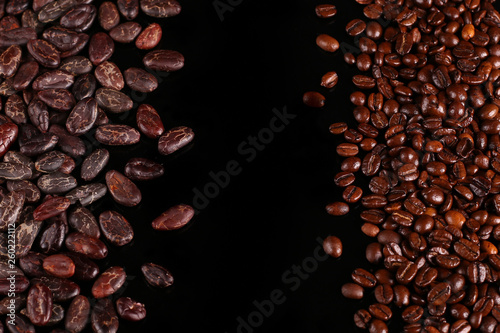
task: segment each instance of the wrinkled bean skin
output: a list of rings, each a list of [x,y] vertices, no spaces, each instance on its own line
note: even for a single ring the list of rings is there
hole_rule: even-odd
[[[177,71],[183,68],[184,64],[184,56],[180,53],[176,51],[168,50],[156,50],[150,52],[143,57],[143,63],[147,69],[168,72],[172,72]]]
[[[43,261],[43,267],[45,271],[54,276],[61,278],[69,278],[73,276],[75,271],[75,265],[73,261],[68,256],[61,254],[56,254],[45,258]]]
[[[88,30],[91,26],[97,14],[97,11],[95,6],[87,4],[82,4],[74,7],[64,14],[60,19],[60,25],[65,28],[73,30],[77,32],[82,32]]]
[[[90,184],[83,185],[76,188],[70,192],[66,194],[66,198],[70,200],[73,205],[78,201],[83,207],[89,205],[103,197],[107,192],[106,185],[99,183],[92,183]]]
[[[0,157],[5,155],[10,148],[12,144],[16,141],[18,134],[18,128],[16,124],[8,122],[7,122],[3,124],[0,124]]]
[[[27,315],[31,322],[38,326],[43,326],[48,323],[51,315],[53,300],[52,292],[47,286],[42,283],[34,283],[31,287],[28,293],[27,300],[27,305],[26,309]]]
[[[139,0],[117,0],[117,7],[121,14],[128,20],[132,20],[136,18],[139,12]]]
[[[164,170],[163,166],[151,160],[144,158],[132,158],[126,163],[124,171],[125,176],[134,181],[143,181],[155,179],[160,177],[164,174]]]
[[[99,239],[95,238],[89,236],[79,232],[69,234],[66,238],[65,243],[67,248],[72,251],[83,254],[90,258],[95,259],[104,259],[107,255],[108,251],[104,243],[102,243]]]
[[[67,154],[72,157],[76,157],[83,156],[86,151],[86,147],[84,142],[79,138],[71,135],[62,127],[58,125],[54,124],[49,128],[49,132],[54,134],[57,140],[56,142],[61,150],[63,152]]]
[[[88,322],[91,306],[88,298],[82,295],[77,295],[72,301],[67,310],[65,318],[64,325],[65,329],[70,332],[77,333],[82,332],[86,326]]]
[[[86,181],[89,181],[95,178],[104,168],[107,164],[109,160],[109,151],[105,149],[97,149],[90,154],[90,155],[86,157],[82,164],[81,171],[81,178]]]
[[[89,97],[82,100],[78,102],[69,115],[66,121],[66,128],[69,134],[78,136],[86,133],[93,127],[95,122],[97,118],[97,111],[98,107],[97,102],[94,98]]]
[[[119,43],[123,43],[124,44],[133,42],[139,35],[142,29],[141,25],[135,22],[127,22],[119,25],[110,30],[109,35],[113,40]]]
[[[152,225],[155,230],[159,230],[163,231],[170,230],[176,230],[183,227],[191,220],[194,215],[194,210],[191,206],[183,204],[179,204],[181,205],[174,206],[168,209],[152,222]]]
[[[123,93],[119,91],[113,89],[105,88],[99,88],[95,94],[95,98],[99,106],[100,107],[110,112],[115,113],[120,113],[131,110],[133,106],[133,102],[131,98]]]
[[[120,21],[120,18],[118,10],[116,6],[113,2],[107,1],[101,4],[99,8],[98,15],[98,19],[101,26],[104,30],[110,30],[118,25]]]
[[[29,61],[20,65],[18,70],[13,79],[13,83],[12,83],[14,90],[21,91],[27,88],[38,74],[39,68],[39,64],[35,61]]]
[[[89,59],[83,56],[71,56],[73,57],[68,57],[61,61],[61,65],[59,69],[72,75],[76,76],[83,74],[87,74],[91,72],[93,66]],[[77,80],[81,78],[81,76],[79,76]],[[75,83],[76,85],[76,80]]]
[[[134,236],[134,232],[130,223],[126,220],[124,216],[115,211],[106,211],[101,213],[99,217],[99,224],[104,235],[113,245],[119,246],[123,246],[131,242]]]
[[[118,317],[116,313],[113,305],[110,299],[106,298],[102,298],[104,299],[99,299],[93,308],[91,314],[91,322],[92,328],[95,333],[115,333],[118,331],[119,323]]]
[[[69,208],[70,204],[69,200],[63,197],[52,197],[45,201],[34,210],[33,214],[34,220],[42,221],[58,215],[65,211]]]
[[[73,277],[78,280],[86,281],[90,281],[94,279],[99,273],[99,268],[96,263],[95,263],[90,259],[86,256],[82,254],[73,252],[69,252],[64,254],[69,257],[75,264],[75,271]]]
[[[159,140],[158,145],[158,151],[163,155],[169,155],[182,148],[191,142],[194,138],[194,133],[191,129],[187,127],[181,126],[172,129],[162,135]]]
[[[55,46],[48,42],[44,40],[40,39],[33,39],[28,42],[27,47],[28,51],[35,60],[41,65],[48,68],[57,68],[61,62],[60,53]]]
[[[96,220],[94,216],[87,208],[83,207],[78,207],[70,212],[68,220],[69,225],[73,228],[79,232],[83,233],[91,237],[98,238],[100,237],[100,230]]]
[[[15,223],[18,217],[22,210],[24,203],[24,193],[20,191],[14,191],[6,195],[0,202],[0,231],[7,231],[9,224],[12,225]]]
[[[110,89],[119,90],[123,89],[124,85],[124,79],[122,74],[120,70],[117,65],[109,61],[105,61],[96,68],[94,73],[97,80],[102,86]]]
[[[152,49],[158,45],[162,37],[162,30],[160,25],[156,23],[152,23],[141,32],[138,36],[135,42],[136,48],[144,50],[148,50]]]
[[[75,178],[70,175],[64,174],[58,171],[52,173],[41,176],[37,181],[37,185],[41,191],[47,194],[62,194],[71,190],[77,186],[77,182]]]
[[[37,97],[45,103],[50,107],[56,110],[61,111],[69,111],[74,107],[76,102],[74,97],[68,90],[64,89],[47,89],[38,92]]]
[[[151,92],[157,89],[158,85],[158,82],[155,76],[142,69],[136,68],[130,68],[124,71],[125,81],[130,88],[137,91],[147,93]]]
[[[9,77],[15,74],[20,64],[21,60],[22,53],[21,48],[17,45],[12,45],[0,55],[0,76],[4,77]]]
[[[115,170],[111,170],[106,173],[106,184],[113,198],[116,202],[120,204],[128,207],[132,207],[138,205],[142,199],[142,196],[140,191],[137,187],[132,181],[122,174]]]
[[[0,178],[8,180],[24,180],[32,178],[32,170],[27,166],[23,164],[17,163],[4,162],[0,162]]]
[[[42,233],[40,238],[39,245],[42,252],[47,254],[54,253],[60,250],[64,242],[64,239],[68,229],[66,223],[60,220],[56,220],[51,222],[45,229]],[[61,217],[64,213],[60,215]]]
[[[30,27],[19,27],[21,28],[14,29],[7,32],[5,31],[0,31],[0,47],[8,47],[12,45],[27,45],[28,41],[35,40],[37,37],[36,31]]]
[[[137,302],[133,300],[129,297],[120,297],[116,302],[116,306],[119,317],[128,321],[140,321],[146,317],[146,310],[144,304]]]
[[[168,287],[172,285],[174,281],[174,279],[170,272],[165,268],[159,265],[152,263],[147,263],[141,266],[141,270],[147,282],[152,286],[158,288],[164,288]]]
[[[47,72],[39,76],[34,80],[32,85],[33,89],[37,90],[54,89],[67,89],[73,85],[74,81],[74,76],[62,70],[55,70],[53,71]]]
[[[11,332],[18,333],[35,333],[35,328],[32,324],[29,319],[21,315],[16,314],[15,313],[14,318],[15,325],[11,325],[10,321],[6,321],[6,325],[7,329]]]
[[[136,119],[138,128],[143,134],[149,138],[156,139],[162,135],[165,129],[162,121],[157,111],[150,105],[142,104],[137,110]]]
[[[97,82],[94,76],[90,74],[85,74],[78,77],[73,86],[72,91],[74,96],[76,100],[80,101],[86,98],[92,97],[96,89]]]
[[[98,32],[91,37],[89,45],[89,58],[92,63],[96,66],[110,58],[114,52],[114,45],[113,41],[109,35],[103,32]]]
[[[49,128],[50,118],[48,108],[46,104],[42,100],[37,97],[33,98],[28,106],[27,111],[31,123],[35,126],[43,133],[47,132]]]
[[[96,279],[92,288],[92,295],[98,299],[107,297],[115,293],[124,283],[126,279],[126,273],[122,267],[115,266],[110,268],[105,271]]]
[[[107,125],[103,125],[98,127],[95,133],[96,140],[103,144],[113,146],[128,145],[132,145],[138,143],[140,139],[140,133],[135,129],[129,126],[125,125],[118,125],[111,124]]]
[[[170,17],[178,15],[181,11],[181,5],[175,0],[170,0],[166,1],[160,0],[140,0],[141,9],[146,15],[154,17],[161,18]]]

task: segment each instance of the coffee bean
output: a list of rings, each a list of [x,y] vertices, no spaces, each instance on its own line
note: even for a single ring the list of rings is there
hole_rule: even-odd
[[[349,207],[346,203],[340,202],[335,202],[328,205],[327,205],[326,209],[329,215],[339,216],[346,215],[349,211]]]
[[[325,252],[326,253],[335,258],[339,258],[342,255],[343,247],[341,240],[338,237],[334,236],[329,236],[323,240],[323,248]]]
[[[316,15],[321,18],[328,18],[332,17],[336,15],[337,11],[336,7],[333,5],[327,4],[323,4],[325,5],[320,5],[316,6],[315,11]]]
[[[336,52],[339,48],[339,42],[334,38],[326,34],[321,34],[316,38],[316,42],[317,46],[318,46],[325,51],[330,52]]]
[[[319,108],[324,106],[325,104],[325,97],[321,94],[317,92],[312,91],[310,92],[306,92],[303,96],[303,103],[309,107]]]
[[[357,284],[353,283],[347,283],[342,286],[342,295],[347,298],[352,299],[362,299],[363,297],[364,291],[362,287]]]

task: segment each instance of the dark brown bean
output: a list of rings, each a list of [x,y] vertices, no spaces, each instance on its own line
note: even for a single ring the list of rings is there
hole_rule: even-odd
[[[164,288],[168,287],[172,285],[174,281],[172,274],[165,268],[159,265],[152,263],[147,263],[141,266],[141,270],[147,282],[152,286],[158,288]]]
[[[180,53],[176,51],[168,50],[154,50],[145,55],[143,59],[143,63],[145,67],[151,70],[168,72],[172,72],[177,71],[183,68],[184,64],[184,56]]]
[[[112,146],[123,145],[132,145],[138,143],[140,139],[140,133],[135,129],[129,126],[125,125],[111,124],[103,125],[98,127],[95,133],[95,139],[101,143]]]
[[[122,215],[115,211],[105,211],[100,214],[99,219],[99,224],[104,235],[112,244],[118,246],[122,246],[127,244],[131,242],[134,236],[134,232],[129,222]]]

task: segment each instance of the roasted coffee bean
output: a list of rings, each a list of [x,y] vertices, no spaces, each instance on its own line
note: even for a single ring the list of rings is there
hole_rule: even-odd
[[[345,215],[349,212],[349,207],[346,203],[340,202],[335,202],[326,206],[326,211],[327,209],[328,214],[336,216],[340,216]]]
[[[370,288],[374,287],[377,283],[376,277],[372,274],[364,269],[359,268],[355,270],[354,270],[351,276],[354,282],[355,282],[361,286],[366,288]]]
[[[117,171],[111,170],[106,173],[106,184],[113,198],[116,202],[125,206],[130,207],[135,206],[139,204],[142,198],[141,192],[133,182],[125,176]]]
[[[183,227],[193,218],[194,214],[194,210],[191,206],[182,204],[171,207],[167,210],[154,220],[153,219],[152,225],[154,229],[163,231],[170,230],[175,230]]]
[[[184,126],[180,126],[172,129],[165,133],[159,138],[158,145],[158,151],[163,155],[169,155],[182,148],[191,142],[194,138],[194,133],[192,129]]]
[[[95,281],[92,287],[92,295],[96,298],[104,298],[109,296],[113,294],[125,283],[126,277],[126,273],[122,267],[115,266],[108,269],[101,274]]]
[[[155,109],[150,105],[145,104],[141,104],[137,110],[136,119],[138,128],[143,134],[152,139],[156,139],[162,135],[165,129],[162,121],[159,115]]]
[[[318,17],[323,18],[329,18],[335,16],[337,12],[337,10],[335,6],[330,4],[322,4],[324,5],[319,5],[315,7],[315,12]]]
[[[309,107],[320,108],[324,106],[325,104],[325,97],[321,94],[317,92],[313,91],[309,91],[311,92],[306,92],[303,96],[303,103]]]
[[[142,69],[138,68],[129,68],[124,72],[125,80],[128,86],[132,89],[140,92],[147,93],[154,91],[158,86],[158,82],[155,76]]]
[[[350,299],[362,299],[364,294],[364,289],[360,286],[358,284],[352,283],[347,283],[342,286],[342,287],[341,291],[343,296]]]
[[[120,297],[116,302],[116,306],[119,317],[128,321],[140,321],[146,317],[146,310],[144,304],[137,302],[133,300],[129,297]]]
[[[99,299],[92,309],[90,320],[93,331],[97,333],[117,333],[119,325],[119,320],[111,300],[108,298],[102,298],[104,299]]]
[[[164,288],[168,287],[172,285],[174,281],[172,274],[165,268],[159,265],[152,263],[147,263],[141,266],[141,270],[148,284],[154,287],[159,288]]]
[[[346,187],[344,191],[342,196],[344,200],[348,203],[354,203],[358,202],[361,198],[363,194],[363,193],[362,189],[356,186],[351,185],[351,186]]]
[[[90,303],[87,297],[82,295],[78,295],[73,299],[66,312],[64,325],[66,330],[70,332],[80,332],[84,329],[88,322],[88,318],[90,313]]]
[[[115,41],[121,43],[131,43],[140,33],[142,29],[141,25],[135,22],[127,22],[119,25],[115,27],[109,31],[109,36]]]
[[[118,246],[122,246],[127,244],[133,240],[134,234],[133,230],[129,222],[122,215],[117,212],[113,211],[106,211],[101,213],[99,217],[99,224],[104,235],[112,244]]]

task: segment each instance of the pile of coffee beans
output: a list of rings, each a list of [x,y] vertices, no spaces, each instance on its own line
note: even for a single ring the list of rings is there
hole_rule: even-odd
[[[366,259],[372,265],[352,271],[352,281],[342,286],[342,295],[352,299],[367,299],[368,304],[354,314],[355,326],[374,332],[500,332],[500,256],[498,252],[500,231],[500,14],[494,7],[494,0],[356,0],[355,7],[362,9],[365,18],[351,20],[345,30],[355,52],[343,54],[345,61],[356,68],[351,80],[356,90],[349,96],[353,105],[354,127],[342,122],[330,125],[331,134],[343,135],[345,141],[336,147],[336,152],[343,159],[334,181],[343,191],[343,202],[333,202],[326,207],[328,213],[337,216],[348,214],[352,207],[359,211],[362,222],[361,231],[374,240],[366,247]],[[322,34],[316,39],[317,45],[325,51],[334,52],[339,49],[339,43],[334,37]],[[318,92],[307,92],[303,98],[305,104],[312,107],[323,107],[326,98]],[[338,257],[342,249],[340,241],[327,238],[324,245],[326,252]],[[337,11],[334,5],[316,6],[316,14],[322,18],[332,18]],[[331,89],[338,81],[337,74],[326,73],[320,84]]]
[[[161,117],[151,104],[134,105],[134,92],[149,93],[158,88],[158,73],[178,71],[184,66],[184,55],[174,50],[157,49],[162,37],[162,28],[156,21],[144,27],[135,21],[141,11],[150,20],[172,17],[180,13],[182,6],[175,0],[119,0],[93,4],[93,0],[0,0],[0,97],[0,193],[0,283],[0,332],[4,332],[3,321],[10,332],[35,332],[35,326],[57,326],[52,332],[80,332],[90,325],[95,333],[110,333],[118,331],[119,319],[138,321],[146,316],[145,306],[129,297],[111,298],[125,284],[127,275],[123,267],[113,266],[100,272],[98,261],[108,256],[108,244],[119,247],[130,243],[134,237],[134,230],[125,216],[113,210],[96,211],[91,205],[109,193],[115,202],[126,207],[136,207],[142,200],[141,190],[134,182],[157,179],[165,173],[162,165],[147,158],[132,158],[123,167],[123,172],[106,168],[113,155],[104,146],[125,146],[137,144],[142,136],[156,141],[158,154],[171,155],[193,141],[194,133],[190,128],[183,126],[165,130]],[[175,230],[187,224],[195,214],[192,207],[180,204],[171,208],[152,222],[152,228],[160,230]],[[136,52],[142,56],[144,68],[121,68],[112,60],[116,57],[115,44],[135,43]],[[164,267],[148,262],[141,269],[146,281],[153,287],[164,288],[173,284],[173,276]],[[92,283],[91,295],[80,295],[80,284]],[[137,129],[122,122],[130,113],[135,115]]]

